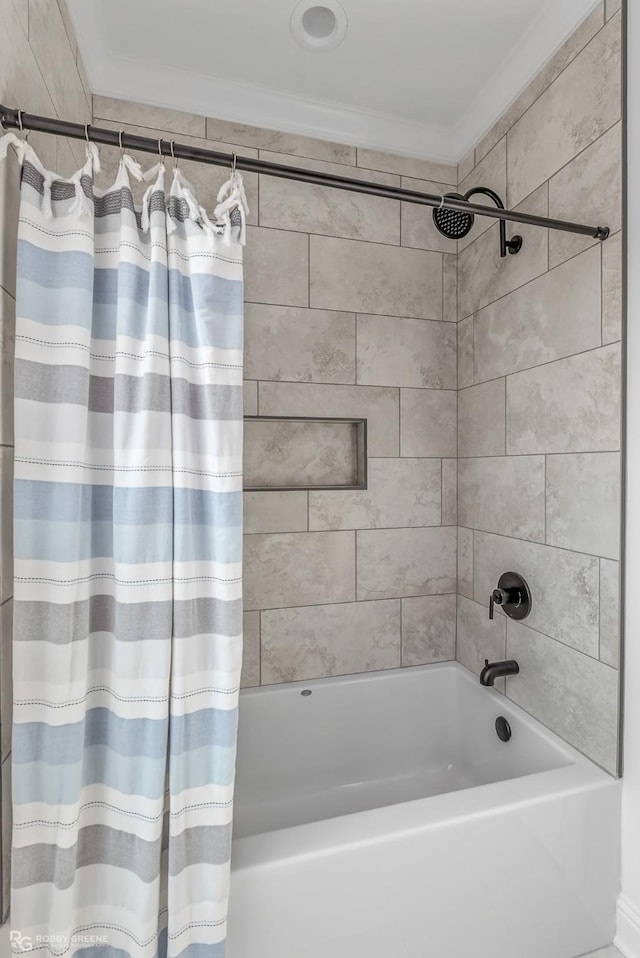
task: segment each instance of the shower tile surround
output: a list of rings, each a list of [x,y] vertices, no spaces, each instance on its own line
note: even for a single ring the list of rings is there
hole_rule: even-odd
[[[539,210],[553,217],[608,224],[614,235],[602,244],[584,237],[508,225],[507,236],[519,231],[525,239],[517,264],[496,259],[497,225],[491,225],[461,244],[458,255],[458,451],[459,487],[457,659],[476,672],[486,656],[519,660],[521,674],[506,679],[506,695],[611,772],[616,769],[619,623],[621,372],[621,13],[601,4],[461,164],[464,187],[490,179],[506,185],[507,207]],[[488,622],[487,601],[501,571],[515,569],[526,578],[533,592],[532,615],[522,623],[508,620],[499,609],[493,623]]]
[[[523,226],[524,248],[518,256],[498,259],[496,222],[479,218],[469,236],[456,245],[434,231],[429,209],[254,175],[246,177],[251,212],[246,261],[246,412],[250,415],[367,417],[369,425],[369,488],[365,491],[247,493],[245,497],[246,686],[457,659],[477,670],[484,658],[510,655],[527,632],[537,673],[506,680],[506,693],[609,769],[615,768],[620,414],[620,12],[607,16],[602,2],[463,161],[460,168],[94,96],[94,123],[223,148],[282,162],[435,193],[489,184],[515,207],[552,216],[608,222],[615,234],[606,244]],[[534,594],[534,615],[516,633],[500,614],[491,630],[486,622],[488,590],[503,567],[514,566],[529,578]],[[547,661],[567,664],[561,694],[589,706],[571,708],[563,721],[544,692]],[[210,206],[227,171],[183,164]],[[104,179],[113,177],[118,152],[102,148]]]
[[[253,492],[245,495],[246,581],[244,685],[254,685],[454,659],[477,671],[484,657],[520,656],[524,671],[506,682],[506,694],[609,770],[614,770],[617,705],[619,550],[619,345],[621,336],[620,149],[620,14],[614,2],[601,3],[457,167],[106,98],[91,96],[64,0],[0,0],[4,30],[0,45],[0,99],[30,110],[355,177],[432,193],[490,184],[504,196],[507,205],[560,217],[609,223],[615,234],[602,246],[584,238],[523,227],[524,247],[518,257],[498,260],[496,222],[478,219],[470,235],[457,245],[435,232],[429,209],[247,174],[244,178],[251,210],[246,262],[246,410],[247,415],[366,417],[369,421],[369,488],[363,492]],[[16,256],[11,240],[0,247],[1,366],[0,477],[2,487],[0,600],[3,912],[8,906],[11,594],[12,362]],[[487,618],[487,591],[508,565],[523,573],[534,590],[534,612],[524,625]],[[33,134],[31,141],[46,165],[68,175],[84,161],[82,143]],[[13,236],[17,217],[17,163],[0,164],[0,222],[5,236]],[[228,171],[184,162],[182,167],[209,209]],[[102,185],[116,175],[117,151],[102,148]]]

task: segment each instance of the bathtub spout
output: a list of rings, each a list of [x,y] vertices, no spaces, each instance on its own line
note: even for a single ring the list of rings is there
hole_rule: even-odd
[[[480,674],[480,684],[484,686],[493,686],[496,680],[503,676],[516,675],[520,672],[518,662],[512,659],[500,662],[491,663],[485,658],[485,665]]]

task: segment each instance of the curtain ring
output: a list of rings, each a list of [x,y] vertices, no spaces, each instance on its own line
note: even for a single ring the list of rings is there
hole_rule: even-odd
[[[440,200],[440,206],[439,204],[438,210],[442,210],[444,206],[445,198],[444,194],[443,196],[442,194]]]
[[[17,117],[19,129],[20,133],[25,135],[24,136],[25,141],[28,141],[30,131],[24,131],[23,120],[24,111],[17,109]]]
[[[234,151],[232,154],[232,173],[234,174],[236,173],[237,163],[237,155]]]
[[[165,158],[163,153],[162,150],[163,139],[159,137],[158,142],[158,152],[160,159],[160,161],[164,167],[165,164]]]
[[[174,147],[175,141],[171,140],[173,141],[170,141],[170,146],[171,156],[173,160],[174,167],[174,171],[178,169],[178,161],[175,155]]]
[[[88,144],[90,143],[89,130],[89,126],[90,126],[87,122],[85,125],[85,135],[86,143]]]
[[[123,139],[124,131],[121,129],[119,132],[119,142],[121,160],[124,156],[124,150]]]

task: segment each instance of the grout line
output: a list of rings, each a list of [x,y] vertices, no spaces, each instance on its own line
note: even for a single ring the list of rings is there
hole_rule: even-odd
[[[260,612],[261,614],[266,613],[305,609],[312,609],[342,605],[354,606],[359,605],[377,603],[396,603],[404,599],[423,598],[430,598],[446,596],[456,596],[455,592],[449,591],[447,592],[430,592],[407,595],[381,595],[374,598],[368,598],[353,600],[332,600],[313,604],[278,606],[259,609],[244,609],[245,613]]]
[[[353,316],[354,340],[354,385],[360,385],[358,381],[360,377],[359,372],[358,338],[359,313],[355,313]]]
[[[541,458],[545,456],[569,456],[592,455],[604,455],[619,454],[621,449],[591,449],[560,451],[553,451],[545,450],[529,453],[524,453],[520,452],[503,455],[492,455],[460,456],[461,461],[496,460],[507,460],[533,458]],[[438,458],[436,457],[396,457],[399,458]],[[393,458],[391,457],[380,457],[383,458]]]
[[[264,613],[293,609],[323,607],[329,605],[352,605],[364,603],[389,602],[394,602],[402,599],[421,598],[426,598],[449,595],[454,596],[457,594],[451,590],[446,592],[430,593],[424,593],[412,595],[383,596],[380,598],[369,598],[356,601],[354,600],[341,600],[318,603],[315,605],[296,605],[269,607],[264,607],[261,609],[246,609],[243,611],[247,614],[260,611]]]
[[[459,590],[459,584],[457,580],[456,587],[456,596],[454,618],[454,657],[455,661],[458,661],[458,608],[460,595]]]
[[[556,358],[539,363],[534,365],[493,376],[487,379],[482,379],[472,385],[479,385],[491,382],[507,377],[513,377],[554,364],[603,349],[618,345],[620,341],[619,340],[612,343],[601,344]],[[472,387],[462,387],[465,389]]]
[[[431,462],[442,458],[453,459],[457,457],[440,450],[428,455],[412,456],[384,455],[378,454],[368,457],[369,461],[378,460],[386,462],[399,460],[406,461]],[[320,486],[316,486],[308,490],[316,493],[323,492],[358,492],[363,490],[354,489],[351,487],[332,486],[328,487]],[[246,492],[269,492],[273,491],[286,492],[306,491],[309,487],[305,486],[280,488],[276,489],[272,488],[249,488],[243,490]],[[14,446],[1,446],[0,448],[14,449]],[[507,458],[505,457],[475,457],[478,458]],[[287,419],[286,415],[278,418]]]
[[[471,385],[477,384],[476,381],[475,371],[476,367],[476,313],[470,315],[471,333]]]
[[[362,601],[359,597],[358,582],[358,530],[354,530],[354,592],[355,602]]]
[[[510,192],[509,179],[509,171],[510,167],[509,162],[509,135],[510,129],[504,132],[505,150],[505,203],[509,208],[509,196]],[[500,141],[499,139],[496,144],[496,147]],[[518,224],[511,224],[515,226]]]
[[[441,248],[421,247],[367,239],[361,235],[355,236],[337,235],[333,233],[323,233],[307,229],[298,229],[282,226],[276,226],[268,224],[260,225],[253,223],[247,223],[248,228],[267,230],[274,232],[287,233],[297,236],[302,236],[306,235],[327,240],[332,240],[338,242],[355,243],[368,246],[377,246],[392,250],[403,250],[416,253],[424,253],[441,256],[449,252],[454,255],[453,250],[442,250]],[[117,147],[103,147],[107,149],[118,150]],[[433,208],[423,205],[423,209],[428,210]],[[389,202],[400,203],[400,200],[390,200]],[[498,222],[497,219],[492,225]],[[259,174],[265,176],[269,174]]]
[[[547,260],[547,273],[551,268],[551,232],[548,228],[545,232],[546,236]],[[550,179],[546,179],[547,216],[550,216]],[[602,247],[602,242],[600,244]]]
[[[15,307],[15,305],[16,299],[15,294],[12,293],[3,286],[0,286],[0,291],[10,299]]]
[[[473,528],[471,531],[471,590],[474,597],[475,597],[475,531]]]
[[[262,176],[258,173],[257,180],[257,226],[261,228],[262,212],[262,204],[263,198],[262,194],[261,185]],[[208,127],[208,120],[207,122],[207,129]]]
[[[435,317],[396,315],[391,315],[387,313],[363,313],[359,310],[329,308],[325,307],[307,306],[300,304],[264,302],[245,298],[244,305],[270,307],[282,310],[306,310],[321,313],[372,316],[378,319],[386,319],[400,322],[404,320],[410,320],[441,325],[443,321]],[[456,326],[458,321],[444,321],[449,325]],[[9,294],[13,300],[15,297]]]
[[[456,386],[430,386],[411,384],[400,384],[396,382],[388,384],[374,383],[335,382],[308,380],[265,379],[263,376],[257,375],[253,377],[245,377],[242,382],[261,382],[267,385],[292,385],[340,387],[346,387],[362,389],[414,389],[438,393],[449,392],[457,392]],[[504,376],[494,377],[500,380]]]
[[[430,525],[398,526],[381,526],[373,528],[367,527],[350,526],[338,529],[331,528],[316,529],[309,532],[302,530],[291,530],[287,532],[263,533],[245,533],[243,537],[248,538],[260,536],[267,537],[282,536],[323,535],[346,535],[350,533],[378,533],[394,531],[403,532],[430,531],[452,529],[457,529],[456,525],[451,522],[443,526],[439,524]],[[536,542],[536,544],[545,544]]]
[[[588,559],[596,560],[600,558],[619,563],[620,559],[612,559],[608,556],[600,556],[594,553],[588,553],[584,552],[564,546],[558,546],[552,543],[547,543],[536,540],[520,538],[516,536],[509,536],[504,533],[463,525],[459,527],[466,529],[474,534],[474,542],[476,533],[486,536],[492,536],[507,539],[513,542],[521,543],[547,549],[552,549],[556,551],[582,557]]]
[[[598,559],[598,659],[602,661],[601,655],[602,655],[602,595],[601,583],[602,581],[602,564],[603,560],[600,556]]]
[[[507,401],[507,375],[504,378],[504,444],[505,456],[508,456],[509,454],[507,446],[507,434],[508,436],[507,427],[508,404]]]
[[[543,478],[544,500],[544,542],[547,543],[548,514],[548,499],[547,472],[547,456],[545,455],[544,459]]]

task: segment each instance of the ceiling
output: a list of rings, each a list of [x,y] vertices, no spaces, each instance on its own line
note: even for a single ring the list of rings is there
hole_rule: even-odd
[[[90,81],[96,93],[204,114],[227,120],[452,162],[462,157],[596,5],[596,0],[340,0],[350,24],[344,43],[326,53],[304,49],[292,37],[289,26],[295,0],[68,0]]]

